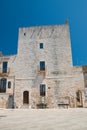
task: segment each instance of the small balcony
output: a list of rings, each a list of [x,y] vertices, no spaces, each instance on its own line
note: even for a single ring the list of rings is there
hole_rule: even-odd
[[[40,99],[39,103],[37,104],[37,108],[42,109],[48,108],[47,107],[47,105],[46,101],[45,96],[41,96]]]
[[[7,69],[0,68],[0,77],[4,76],[8,76],[10,72],[10,68],[5,68]]]
[[[40,68],[38,65],[38,69],[37,69],[39,74],[41,74],[45,75],[46,73],[46,67]]]

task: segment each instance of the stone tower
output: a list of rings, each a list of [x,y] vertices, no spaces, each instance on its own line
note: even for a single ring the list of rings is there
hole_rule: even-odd
[[[18,48],[18,52],[17,57],[15,63],[14,70],[16,79],[15,82],[15,99],[18,107],[24,107],[26,103],[28,107],[35,108],[47,107],[48,108],[57,108],[59,103],[60,104],[68,104],[72,107],[75,107],[76,103],[76,91],[79,89],[83,90],[84,83],[83,82],[82,68],[78,67],[76,68],[72,66],[71,45],[70,39],[70,35],[68,23],[62,25],[43,26],[39,26],[26,28],[21,28],[19,29]]]
[[[70,34],[68,22],[67,20],[66,24],[59,25],[39,26],[34,27],[22,28],[19,29],[18,44],[18,51],[17,55],[11,56],[6,56],[0,55],[0,107],[13,108],[11,107],[20,108],[51,108],[68,107],[66,106],[73,107],[84,107],[87,102],[85,101],[84,90],[84,79],[86,79],[86,69],[83,77],[83,71],[82,67],[73,67],[72,62],[71,47]],[[85,85],[86,87],[86,82]]]

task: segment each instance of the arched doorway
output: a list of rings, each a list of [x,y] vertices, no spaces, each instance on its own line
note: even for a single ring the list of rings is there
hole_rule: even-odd
[[[29,104],[29,91],[24,91],[23,94],[23,104]]]
[[[79,89],[76,93],[76,99],[77,107],[83,107],[82,97],[82,93]]]

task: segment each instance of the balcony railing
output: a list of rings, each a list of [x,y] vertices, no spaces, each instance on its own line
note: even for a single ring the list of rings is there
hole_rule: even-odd
[[[10,68],[5,68],[7,69],[0,68],[0,76],[8,76],[8,75],[10,72]]]
[[[37,104],[37,108],[41,108],[42,109],[47,108],[46,97],[45,96],[41,96],[40,99],[39,103]]]
[[[44,68],[40,68],[40,66],[38,66],[37,69],[39,74],[46,74],[46,65]]]

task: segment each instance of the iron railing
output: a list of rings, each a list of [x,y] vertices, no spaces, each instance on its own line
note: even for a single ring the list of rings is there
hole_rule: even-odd
[[[10,72],[10,68],[5,68],[7,69],[0,68],[0,75],[8,75]]]

